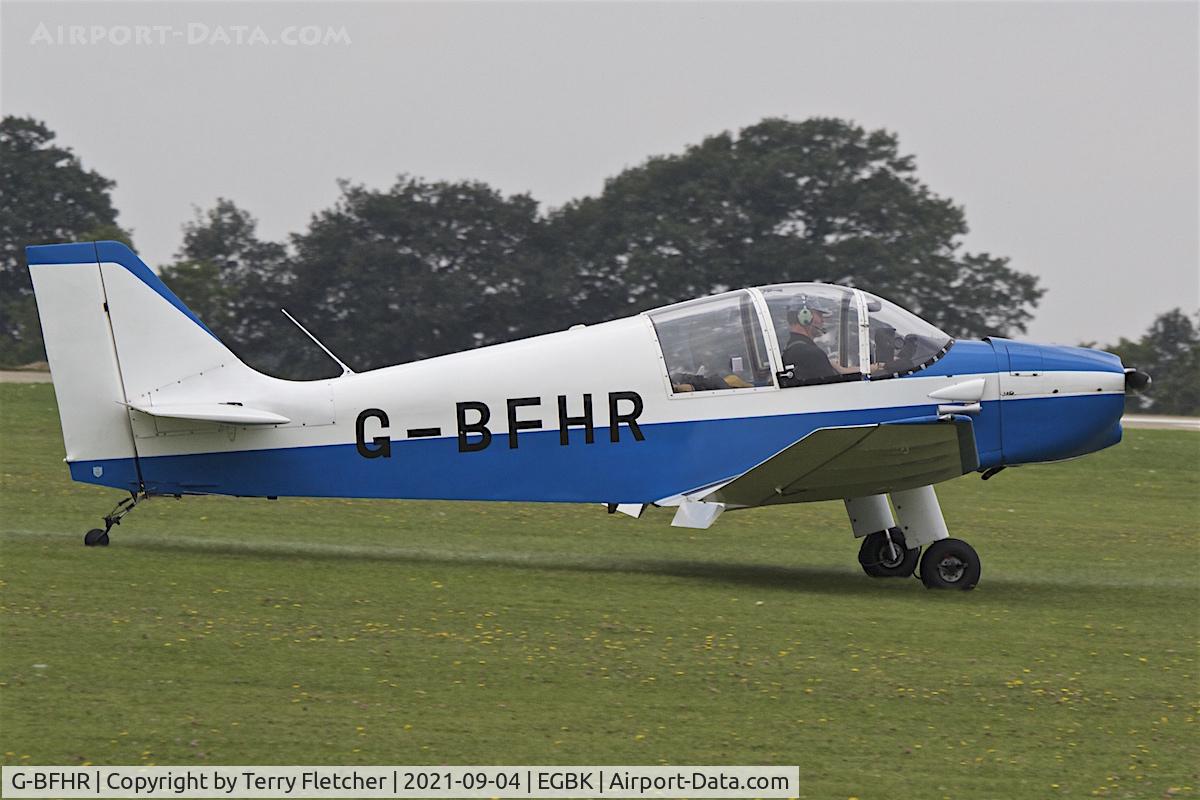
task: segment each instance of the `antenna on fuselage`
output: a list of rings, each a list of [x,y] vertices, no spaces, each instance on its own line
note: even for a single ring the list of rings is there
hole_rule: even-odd
[[[343,369],[342,375],[355,374],[353,370],[350,368],[308,330],[294,317],[286,310],[286,309],[280,308],[281,312],[320,348]]]

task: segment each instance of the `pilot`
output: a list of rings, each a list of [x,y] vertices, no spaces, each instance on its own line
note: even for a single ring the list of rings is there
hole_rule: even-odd
[[[818,298],[812,298],[801,294],[786,313],[791,334],[783,354],[783,365],[792,369],[792,377],[781,381],[782,386],[794,386],[819,380],[838,378],[841,373],[836,369],[823,349],[814,342],[826,333],[824,326],[827,309]]]

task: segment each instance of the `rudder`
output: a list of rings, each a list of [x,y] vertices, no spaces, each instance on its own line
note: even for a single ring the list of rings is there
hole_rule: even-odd
[[[219,366],[246,368],[128,247],[118,242],[97,242],[28,246],[26,251],[54,384],[71,475],[75,480],[138,491],[143,486],[129,404],[147,401],[157,390]]]

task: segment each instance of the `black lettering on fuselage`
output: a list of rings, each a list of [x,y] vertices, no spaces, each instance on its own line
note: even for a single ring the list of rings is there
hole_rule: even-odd
[[[425,428],[411,428],[407,429],[407,438],[422,438],[439,437],[441,434],[441,427],[427,427]]]
[[[379,421],[382,433],[386,434],[389,423],[388,415],[379,408],[368,408],[359,413],[356,420],[356,445],[358,453],[363,457],[369,459],[382,457],[386,458],[391,456],[391,442],[389,437],[385,435],[376,436],[371,441],[371,446],[367,443],[365,433],[365,426],[368,419],[374,418]]]
[[[516,449],[518,445],[518,434],[520,430],[528,430],[540,428],[542,424],[541,420],[517,420],[517,409],[524,406],[533,406],[540,405],[540,397],[525,397],[507,399],[508,437],[509,449]]]
[[[631,392],[609,392],[609,399],[610,440],[615,443],[620,441],[620,423],[627,423],[636,441],[644,441],[644,436],[636,420],[643,410],[643,401],[639,394]],[[619,413],[618,404],[622,401],[631,402],[633,410],[626,414]]]
[[[491,412],[487,404],[479,401],[464,401],[456,403],[458,452],[476,452],[484,450],[491,444],[493,435],[489,427]],[[620,442],[620,425],[627,425],[635,441],[645,441],[645,436],[637,420],[644,410],[643,400],[638,393],[630,391],[609,392],[608,399],[610,442]],[[557,395],[559,440],[562,446],[570,445],[570,428],[583,427],[585,444],[593,444],[595,440],[595,423],[592,394],[582,394],[583,412],[580,416],[569,416],[567,395]],[[519,408],[541,405],[541,397],[521,397],[506,399],[508,448],[518,449],[520,431],[541,429],[543,423],[542,419],[518,419]],[[478,416],[474,422],[467,422],[468,412],[473,412]],[[411,438],[417,429],[409,432]],[[425,429],[418,429],[425,436]]]
[[[583,394],[583,415],[575,417],[568,416],[567,405],[567,398],[564,394],[557,397],[560,440],[560,445],[566,446],[570,444],[569,433],[569,427],[583,426],[585,430],[585,444],[594,444],[594,425],[592,399],[592,394]]]
[[[458,452],[465,452],[479,451],[484,449],[491,443],[492,435],[487,425],[490,419],[490,410],[485,403],[473,401],[456,402],[456,408],[458,439]],[[466,421],[466,411],[474,411],[480,416],[477,421],[468,425]],[[468,434],[479,434],[481,438],[473,442],[468,439]]]

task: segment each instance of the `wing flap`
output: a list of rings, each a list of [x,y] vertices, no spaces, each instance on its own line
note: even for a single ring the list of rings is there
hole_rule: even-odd
[[[979,467],[971,419],[957,416],[951,419],[905,420],[903,424],[882,424],[818,429],[748,471],[698,499],[708,502],[718,502],[734,506],[751,506],[836,499],[877,494],[929,485],[960,476]]]
[[[187,403],[164,405],[129,404],[132,409],[153,417],[208,422],[220,424],[241,425],[276,425],[290,423],[289,418],[272,412],[228,403]]]

